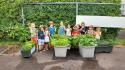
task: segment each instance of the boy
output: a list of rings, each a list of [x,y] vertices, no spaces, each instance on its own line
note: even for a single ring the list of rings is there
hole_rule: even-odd
[[[54,22],[53,21],[49,21],[49,25],[50,25],[48,29],[48,30],[50,34],[50,36],[53,36],[54,35],[56,30],[54,24]]]
[[[38,51],[39,51],[43,50],[44,46],[44,39],[45,35],[44,34],[44,30],[43,25],[40,25],[40,30],[38,32],[38,43],[39,47]]]

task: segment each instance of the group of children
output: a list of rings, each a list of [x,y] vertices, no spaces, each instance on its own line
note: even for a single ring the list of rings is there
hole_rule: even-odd
[[[101,28],[100,27],[96,27],[96,30],[93,29],[95,28],[91,25],[88,27],[87,28],[83,22],[81,24],[77,24],[73,26],[70,26],[69,24],[66,26],[65,26],[63,21],[60,22],[60,27],[59,25],[58,31],[54,25],[54,22],[53,21],[49,21],[49,25],[51,25],[49,27],[41,25],[40,26],[38,31],[36,27],[35,28],[35,23],[31,23],[29,29],[30,27],[31,36],[31,40],[35,42],[37,44],[36,47],[38,50],[39,51],[43,50],[44,51],[48,50],[50,43],[49,45],[50,39],[50,37],[54,35],[56,32],[57,30],[59,35],[74,36],[81,34],[90,34],[94,36],[96,36],[94,37],[98,40],[96,41],[100,40],[101,34]]]

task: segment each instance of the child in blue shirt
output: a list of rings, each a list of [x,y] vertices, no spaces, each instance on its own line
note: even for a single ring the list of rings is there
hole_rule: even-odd
[[[42,24],[40,27],[40,30],[38,32],[38,39],[39,51],[43,50],[44,46],[44,39],[45,35],[44,34],[44,29]]]
[[[50,34],[50,36],[53,36],[55,33],[56,29],[54,25],[54,22],[52,21],[49,22],[50,25],[48,29],[48,30]]]
[[[65,28],[63,20],[62,22],[61,20],[60,25],[58,32],[59,35],[64,35],[65,33]]]

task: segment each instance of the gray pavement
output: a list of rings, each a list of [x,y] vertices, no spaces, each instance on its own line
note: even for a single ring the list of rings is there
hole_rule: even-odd
[[[96,60],[84,60],[80,59],[76,60],[71,59],[70,61],[70,59],[66,60],[65,59],[59,60],[53,60],[53,50],[50,51],[40,52],[35,53],[32,58],[26,59],[22,58],[19,52],[13,55],[1,55],[0,58],[0,70],[125,70],[125,48],[114,48],[112,53],[102,53],[96,54]]]

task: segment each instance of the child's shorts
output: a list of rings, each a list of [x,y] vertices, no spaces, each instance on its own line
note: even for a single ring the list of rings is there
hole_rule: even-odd
[[[38,45],[44,45],[44,39],[38,39]]]

